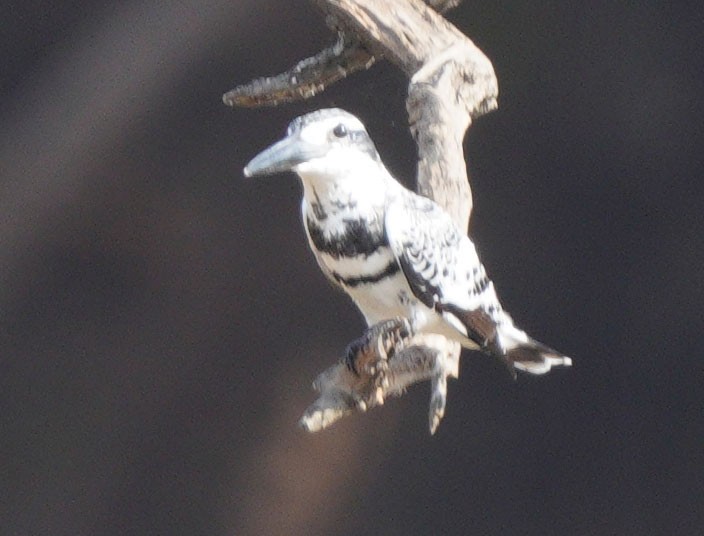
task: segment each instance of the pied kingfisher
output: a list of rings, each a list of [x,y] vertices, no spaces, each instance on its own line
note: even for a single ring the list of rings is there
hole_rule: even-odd
[[[322,109],[297,118],[290,123],[286,137],[263,151],[250,161],[243,171],[246,177],[289,171],[297,173],[303,184],[302,216],[310,247],[321,269],[331,282],[346,292],[359,308],[369,326],[396,317],[406,318],[414,331],[441,334],[469,349],[481,350],[504,361],[509,367],[535,374],[544,374],[556,365],[571,366],[571,359],[531,338],[516,326],[502,307],[471,240],[454,224],[450,217],[438,204],[407,189],[394,179],[382,162],[373,143],[360,120],[342,109]]]

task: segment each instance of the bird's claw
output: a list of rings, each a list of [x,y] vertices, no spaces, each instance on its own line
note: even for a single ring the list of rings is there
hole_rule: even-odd
[[[345,357],[345,363],[348,369],[358,376],[370,378],[371,388],[373,392],[372,397],[376,404],[383,404],[384,394],[389,386],[389,368],[388,361],[412,334],[410,322],[404,318],[399,317],[378,323],[368,328],[362,336],[348,345]]]
[[[388,387],[388,381],[387,377],[388,369],[388,354],[382,344],[381,338],[376,334],[372,333],[372,330],[368,330],[365,334],[348,345],[344,361],[349,370],[359,377],[368,377],[372,380],[374,387]]]
[[[395,318],[378,324],[380,331],[378,336],[379,340],[379,344],[385,354],[390,358],[399,350],[404,346],[413,333],[411,322],[407,319],[400,316]]]
[[[369,340],[368,339],[368,332],[365,332],[365,334],[352,342],[346,347],[344,362],[348,370],[349,370],[359,377],[360,373],[358,369],[357,362],[362,361],[362,357],[368,353]]]

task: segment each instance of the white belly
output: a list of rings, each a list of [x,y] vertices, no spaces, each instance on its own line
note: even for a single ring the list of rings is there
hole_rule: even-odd
[[[451,323],[440,314],[422,303],[414,295],[400,267],[395,273],[370,282],[347,284],[339,279],[353,280],[367,277],[373,279],[380,274],[391,264],[397,261],[388,247],[382,247],[372,255],[361,255],[354,257],[335,257],[322,253],[318,253],[318,260],[352,299],[363,314],[368,325],[372,325],[399,316],[409,319],[418,332],[434,333],[443,335],[468,347],[475,346],[466,338],[466,332],[462,326]]]
[[[369,284],[362,284],[352,288],[346,286],[346,290],[361,311],[369,325],[398,316],[411,317],[412,313],[417,301],[413,296],[403,274],[399,271],[395,274],[380,281]]]
[[[360,279],[366,278],[377,279],[389,266],[395,265],[396,259],[388,247],[381,247],[371,255],[361,255],[354,257],[341,257],[335,258],[326,254],[319,254],[319,260],[350,296],[364,315],[369,325],[396,316],[408,316],[412,309],[412,302],[416,302],[403,274],[399,269],[393,274],[368,282],[359,282]],[[351,284],[345,284],[344,280],[348,280]]]

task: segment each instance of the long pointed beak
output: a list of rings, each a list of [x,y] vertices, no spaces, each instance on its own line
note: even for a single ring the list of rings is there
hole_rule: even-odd
[[[264,150],[256,156],[248,163],[244,169],[244,176],[249,177],[268,175],[281,172],[293,170],[297,165],[312,159],[324,156],[325,152],[324,148],[312,144],[302,140],[298,136],[294,135],[285,138]]]

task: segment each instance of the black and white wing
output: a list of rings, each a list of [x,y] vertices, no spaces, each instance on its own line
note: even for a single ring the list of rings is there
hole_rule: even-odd
[[[504,316],[492,283],[487,277],[471,240],[457,229],[449,215],[433,201],[409,192],[394,199],[387,208],[385,226],[388,242],[416,298],[428,307],[440,313],[446,321],[480,348],[485,348],[495,343],[497,326]]]
[[[510,316],[503,311],[492,283],[488,278],[471,240],[457,229],[448,214],[432,201],[410,192],[393,200],[387,208],[385,223],[387,239],[413,293],[421,302],[441,315],[443,319],[465,337],[464,346],[469,342],[506,363],[512,372],[514,368],[535,374],[544,374],[553,366],[571,366],[570,358],[533,339],[514,325]]]

